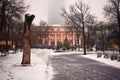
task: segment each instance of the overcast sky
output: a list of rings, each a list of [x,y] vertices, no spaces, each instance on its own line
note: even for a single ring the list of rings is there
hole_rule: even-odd
[[[39,24],[40,20],[44,20],[48,22],[49,19],[47,18],[52,18],[47,16],[51,16],[53,15],[49,15],[54,11],[51,11],[55,9],[59,6],[62,6],[62,8],[64,4],[64,7],[68,8],[69,5],[74,3],[76,3],[74,2],[78,0],[60,0],[62,1],[58,0],[25,0],[25,4],[26,3],[30,5],[30,9],[26,12],[32,14],[36,14],[34,15],[36,16],[34,21],[32,22],[35,23],[37,26]],[[103,10],[103,6],[107,3],[108,0],[83,0],[83,1],[88,3],[91,8],[92,13],[97,17],[99,18],[97,19],[101,21],[104,20]],[[51,7],[47,5],[52,5],[50,4],[54,5]],[[58,15],[59,13],[57,10],[56,14]],[[58,22],[54,22],[57,24],[58,24]],[[54,16],[57,17],[59,16]],[[54,21],[56,21],[55,19]]]

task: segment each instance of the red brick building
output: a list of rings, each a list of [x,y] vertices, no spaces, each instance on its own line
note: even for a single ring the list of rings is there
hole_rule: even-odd
[[[57,46],[57,45],[60,41],[63,45],[65,39],[67,38],[67,39],[70,43],[71,46],[76,46],[76,44],[78,40],[76,36],[76,32],[74,31],[75,32],[70,32],[68,28],[66,27],[68,26],[55,25],[57,26],[54,25],[52,26],[47,26],[47,27],[46,31],[42,32],[44,31],[41,31],[38,38],[39,44],[46,47],[51,46]],[[79,43],[80,47],[81,46],[82,40],[82,36],[80,36]]]

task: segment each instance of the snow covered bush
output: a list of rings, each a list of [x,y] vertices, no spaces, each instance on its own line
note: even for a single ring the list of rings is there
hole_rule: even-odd
[[[117,59],[119,54],[115,52],[111,53],[111,57],[110,55],[111,60],[116,60]]]
[[[63,46],[65,48],[68,50],[70,49],[70,43],[67,39],[67,37],[64,41]]]
[[[62,43],[60,41],[57,45],[56,50],[58,50],[62,48]]]
[[[102,56],[102,52],[98,52],[97,54],[97,58],[101,57]]]
[[[106,52],[104,54],[104,58],[109,58],[110,57],[110,53]]]
[[[117,58],[118,61],[120,61],[120,53]]]

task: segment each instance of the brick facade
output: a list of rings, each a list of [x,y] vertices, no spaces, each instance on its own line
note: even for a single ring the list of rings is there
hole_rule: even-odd
[[[74,31],[75,32],[71,32],[65,27],[67,26],[48,26],[48,28],[49,30],[45,32],[40,32],[39,37],[39,41],[41,45],[46,47],[49,46],[57,46],[58,42],[61,42],[63,44],[65,39],[67,38],[67,39],[70,43],[71,46],[76,46],[76,44],[77,40],[78,40],[76,36],[76,32]],[[82,43],[82,38],[80,35],[79,43],[80,47]]]

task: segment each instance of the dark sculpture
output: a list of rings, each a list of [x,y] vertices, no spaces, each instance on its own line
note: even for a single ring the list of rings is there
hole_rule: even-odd
[[[30,35],[30,29],[32,22],[35,17],[34,15],[26,14],[25,16],[24,29],[24,34],[23,47],[23,54],[22,63],[20,64],[30,64],[31,63],[30,59],[31,61],[30,56],[31,48]]]

